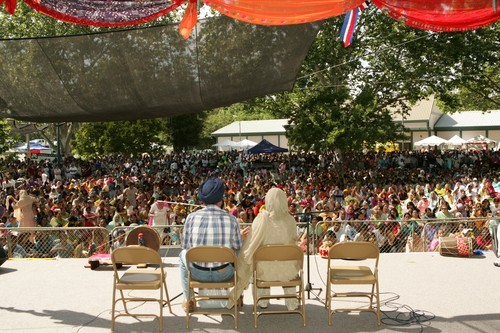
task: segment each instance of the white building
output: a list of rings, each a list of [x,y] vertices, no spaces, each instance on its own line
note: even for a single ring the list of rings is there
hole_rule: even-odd
[[[246,139],[259,143],[263,138],[275,145],[280,147],[289,149],[288,140],[285,135],[285,126],[288,122],[288,119],[273,119],[271,120],[262,120],[240,121],[236,121],[212,133],[212,136],[217,137],[217,143],[220,143],[226,140],[239,141]],[[221,146],[219,149],[223,149]]]
[[[406,129],[406,133],[409,139],[404,142],[398,142],[406,149],[412,149],[414,143],[430,136],[435,135],[447,140],[456,135],[466,140],[481,135],[500,143],[500,110],[492,110],[487,112],[475,111],[458,112],[451,114],[444,114],[437,105],[437,100],[432,96],[427,99],[420,101],[414,105],[408,114],[403,117],[394,111],[393,121],[403,124]],[[285,133],[286,133],[284,126],[288,124],[288,119],[236,121],[212,133],[219,143],[225,140],[239,141],[246,139],[257,142],[265,139],[278,146],[290,149]]]
[[[399,114],[394,114],[392,119],[396,122],[402,123],[406,129],[406,133],[410,138],[404,145],[404,150],[413,147],[413,143],[419,141],[432,135],[435,135],[447,140],[456,135],[466,140],[481,135],[498,142],[500,141],[500,110],[492,110],[487,112],[477,111],[472,111],[456,112],[452,114],[444,114],[437,105],[437,100],[432,96],[427,99],[417,102],[412,108],[408,114],[403,117]]]

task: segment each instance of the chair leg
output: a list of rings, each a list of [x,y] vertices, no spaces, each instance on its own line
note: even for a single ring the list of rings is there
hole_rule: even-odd
[[[163,282],[164,286],[166,298],[166,302],[164,302],[163,305],[164,307],[165,303],[168,304],[169,310],[169,311],[172,315],[173,312],[172,311],[171,304],[168,291],[167,286],[165,281]]]
[[[236,298],[236,293],[233,293],[232,300],[233,300],[234,308],[234,325],[236,330],[238,327],[238,307],[239,309],[238,304],[239,300],[240,299]],[[234,285],[236,286],[236,282]],[[235,274],[236,276],[236,273]]]
[[[164,305],[163,290],[162,291],[163,287],[164,284],[161,284],[160,287],[160,299],[158,300],[159,306],[159,318],[158,316],[159,324],[159,331],[162,332],[163,330],[163,309]]]
[[[123,292],[120,288],[119,292],[120,291],[121,298],[124,308],[125,313],[129,315],[131,314],[129,313],[128,310],[126,303],[125,297]]]
[[[112,318],[111,327],[111,331],[114,332],[115,324],[115,316],[116,298],[116,290],[115,287],[113,291],[112,308]]]
[[[187,300],[186,299],[188,306],[187,304],[186,319],[186,328],[189,329],[189,325],[191,313],[189,304],[194,296],[194,289],[189,286],[190,282],[189,278],[188,280],[188,284],[187,295],[188,295]]]
[[[331,275],[327,274],[327,282],[326,291],[325,308],[327,309],[328,313],[328,325],[332,326],[331,315],[331,301],[332,295],[331,297],[332,290],[331,292],[330,276]]]
[[[305,296],[303,284],[303,281],[301,285],[299,288],[300,298],[300,302],[302,309],[303,320],[304,328],[306,325],[306,311]]]
[[[373,304],[374,306],[374,298],[375,284],[373,284],[372,287],[370,297],[370,308],[372,309],[374,308]]]
[[[378,279],[376,282],[376,293],[377,309],[377,313],[376,311],[377,317],[377,321],[379,327],[381,323],[380,316],[380,299],[379,288]]]
[[[257,294],[257,283],[255,277],[254,279],[254,284],[252,289],[253,299],[253,306],[254,324],[254,328],[257,328],[257,317],[258,319],[257,310],[257,305],[258,301]]]

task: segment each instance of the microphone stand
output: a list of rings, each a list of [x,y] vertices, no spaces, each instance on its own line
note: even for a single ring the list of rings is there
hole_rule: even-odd
[[[306,216],[307,248],[307,282],[304,289],[307,293],[308,295],[308,299],[311,299],[311,294],[313,294],[317,300],[322,301],[319,297],[320,293],[322,292],[322,288],[313,288],[310,279],[310,235],[315,245],[316,243],[314,235],[311,235],[310,231],[310,227],[312,219],[312,216],[309,212]],[[317,293],[314,292],[316,289]]]

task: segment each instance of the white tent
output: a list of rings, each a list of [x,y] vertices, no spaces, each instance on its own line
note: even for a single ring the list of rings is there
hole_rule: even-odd
[[[258,143],[247,139],[245,139],[240,141],[235,143],[235,147],[246,149],[253,147]]]
[[[29,149],[31,153],[41,154],[39,153],[46,154],[50,154],[52,153],[52,149],[50,147],[37,142],[31,142],[30,140]],[[23,144],[23,145],[16,147],[15,148],[16,151],[27,152],[28,148],[28,144]]]
[[[482,135],[478,135],[478,136],[468,139],[465,144],[467,147],[467,149],[490,149],[495,147],[496,141],[488,138]]]
[[[439,146],[447,143],[447,142],[448,141],[440,137],[433,135],[431,136],[426,138],[418,141],[414,143],[414,146],[417,147],[417,146],[420,147]]]
[[[486,137],[482,135],[478,135],[478,136],[471,138],[466,141],[468,143],[484,143],[488,144],[492,143],[496,143],[497,142],[493,140]]]
[[[228,140],[224,140],[213,145],[213,146],[220,147],[235,147],[236,142],[235,142],[231,140],[227,139]]]
[[[447,145],[455,147],[459,147],[463,146],[466,142],[466,140],[465,140],[459,136],[458,135],[454,135],[453,137],[448,140],[447,141]]]

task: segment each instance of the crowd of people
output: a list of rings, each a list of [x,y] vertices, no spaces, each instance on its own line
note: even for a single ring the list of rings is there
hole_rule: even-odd
[[[14,252],[19,256],[85,256],[95,251],[123,244],[123,234],[116,231],[120,226],[151,225],[157,227],[165,226],[161,233],[165,243],[180,244],[183,225],[188,214],[203,204],[198,197],[199,187],[207,178],[220,177],[224,183],[224,209],[241,223],[253,223],[265,204],[265,194],[274,186],[286,192],[289,213],[300,223],[297,229],[297,241],[304,247],[317,251],[322,242],[328,244],[346,239],[375,241],[385,251],[401,251],[408,243],[409,235],[423,232],[425,221],[434,219],[475,218],[475,223],[465,223],[464,228],[475,237],[477,245],[486,248],[491,247],[491,239],[482,240],[490,218],[500,216],[500,152],[491,150],[473,151],[445,151],[431,150],[386,153],[367,151],[342,156],[338,153],[304,153],[247,155],[242,152],[173,153],[155,157],[146,155],[136,159],[121,157],[105,158],[86,161],[68,157],[60,164],[46,160],[0,161],[1,198],[0,211],[0,240],[5,247],[5,233],[8,228],[34,228],[30,233],[18,232]],[[52,237],[36,230],[41,227],[93,227],[105,227],[114,237],[110,240],[99,234],[84,234],[78,244],[63,231]],[[430,249],[437,235],[452,233],[442,227],[425,226],[425,244],[412,244],[414,248],[425,246]],[[312,233],[303,231],[310,222]]]

